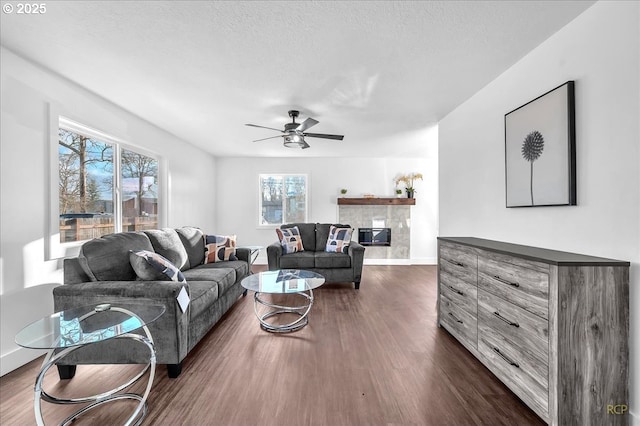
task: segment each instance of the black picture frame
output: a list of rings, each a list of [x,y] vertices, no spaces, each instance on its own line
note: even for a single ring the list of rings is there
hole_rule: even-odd
[[[533,207],[577,205],[576,194],[576,149],[575,126],[575,81],[568,81],[527,103],[505,114],[505,165],[506,207]]]

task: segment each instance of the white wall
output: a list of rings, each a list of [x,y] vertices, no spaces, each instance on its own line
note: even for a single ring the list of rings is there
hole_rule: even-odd
[[[446,117],[439,123],[440,207],[440,236],[474,236],[631,261],[630,292],[630,357],[631,363],[630,408],[637,423],[640,410],[640,271],[640,154],[639,150],[640,88],[640,2],[598,2],[538,47]],[[504,144],[504,114],[568,80],[576,80],[577,186],[577,207],[505,208]]]
[[[38,351],[18,348],[12,339],[23,326],[53,311],[52,288],[62,281],[61,261],[45,259],[45,241],[47,234],[50,177],[48,172],[49,106],[58,108],[61,114],[151,152],[161,154],[167,173],[169,208],[166,225],[171,227],[189,225],[211,228],[215,222],[215,188],[208,184],[215,173],[215,161],[212,156],[130,114],[68,81],[38,67],[2,47],[0,51],[1,69],[1,124],[0,145],[1,176],[0,209],[0,374],[4,374],[38,356]]]
[[[362,196],[365,192],[381,196],[393,196],[393,179],[398,173],[422,172],[425,180],[417,182],[416,205],[412,207],[411,252],[411,263],[435,263],[437,227],[437,158],[221,158],[217,158],[216,190],[221,201],[217,206],[216,215],[218,220],[215,232],[238,235],[238,245],[268,245],[277,240],[274,228],[258,229],[258,174],[263,173],[307,173],[309,177],[309,222],[335,223],[338,217],[337,200],[341,188],[348,189],[347,196]],[[434,128],[427,143],[437,144],[437,132]],[[256,262],[266,264],[266,249]]]

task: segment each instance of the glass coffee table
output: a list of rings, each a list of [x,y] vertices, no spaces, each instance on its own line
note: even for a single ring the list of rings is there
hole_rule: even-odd
[[[59,424],[68,425],[84,413],[107,402],[125,399],[133,399],[139,402],[136,408],[125,424],[130,425],[139,425],[147,412],[146,402],[154,378],[156,361],[154,344],[147,325],[161,316],[165,311],[165,305],[111,302],[97,305],[85,306],[58,312],[43,318],[27,326],[16,335],[15,342],[22,347],[36,349],[48,349],[34,387],[34,408],[37,425],[44,425],[41,407],[41,401],[57,404],[88,404],[64,420]],[[109,339],[130,339],[146,345],[150,354],[148,364],[128,382],[101,394],[72,399],[60,398],[50,395],[44,391],[42,385],[47,370],[73,351],[88,345],[104,341]],[[143,395],[122,392],[143,377],[148,369],[149,373],[147,386]],[[145,335],[132,333],[141,328]]]
[[[314,299],[312,290],[324,284],[325,278],[321,275],[312,271],[285,269],[283,270],[266,271],[250,275],[243,279],[241,284],[244,288],[255,292],[254,297],[254,310],[262,329],[266,331],[279,333],[292,332],[299,330],[308,324],[308,315],[313,304]],[[264,298],[264,294],[294,294],[302,297],[303,301],[299,306],[285,306],[268,301]],[[278,324],[266,321],[270,318],[278,317],[285,314],[294,314],[298,316],[294,321],[284,324]]]

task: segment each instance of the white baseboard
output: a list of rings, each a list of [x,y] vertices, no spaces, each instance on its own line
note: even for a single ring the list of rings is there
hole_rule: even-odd
[[[22,348],[18,348],[6,354],[5,354],[0,357],[0,377],[16,369],[41,356],[47,352],[46,350],[38,350]]]
[[[412,263],[412,264],[429,265],[437,265],[437,258],[435,257],[430,257],[428,258],[415,258],[411,259]]]

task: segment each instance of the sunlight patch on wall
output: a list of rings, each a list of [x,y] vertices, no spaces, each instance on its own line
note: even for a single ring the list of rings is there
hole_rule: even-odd
[[[28,243],[24,246],[22,251],[23,277],[24,288],[28,288],[38,286],[44,283],[63,282],[63,273],[62,268],[59,268],[57,260],[45,261],[44,256],[45,250],[44,243],[44,239],[41,238]]]

